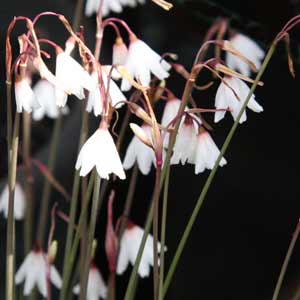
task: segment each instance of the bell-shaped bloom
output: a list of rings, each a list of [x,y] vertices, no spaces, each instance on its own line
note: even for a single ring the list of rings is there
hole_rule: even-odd
[[[57,54],[56,61],[56,76],[59,81],[61,81],[68,90],[69,93],[74,94],[77,98],[82,99],[84,98],[84,89],[91,91],[94,87],[94,82],[92,78],[83,68],[79,63],[66,53],[61,51]],[[60,107],[64,107],[67,101],[67,93],[59,87],[55,85],[55,90],[56,104]]]
[[[151,73],[161,80],[167,78],[169,75],[168,71],[172,66],[163,59],[145,43],[135,37],[133,37],[130,43],[126,62],[124,66],[130,75],[140,81],[143,86],[149,86],[151,78]],[[123,77],[121,88],[124,91],[128,91],[131,87],[130,82]]]
[[[24,216],[25,212],[26,205],[25,200],[25,195],[23,190],[20,184],[16,183],[14,195],[14,218],[17,220],[22,220]],[[3,213],[6,219],[8,215],[9,194],[9,190],[8,185],[6,185],[0,196],[0,212],[4,212]]]
[[[146,145],[135,135],[134,135],[127,149],[123,163],[124,169],[127,170],[133,167],[133,166],[136,160],[138,165],[138,166],[143,175],[147,175],[150,172],[152,164],[154,165],[156,164],[156,160],[155,155],[153,149]],[[140,127],[144,130],[144,131],[146,135],[149,139],[151,142],[151,128],[149,125],[145,124]]]
[[[105,179],[109,179],[109,174],[112,173],[116,174],[121,180],[126,178],[120,158],[117,150],[111,135],[107,128],[99,128],[85,143],[82,147],[79,154],[76,164],[76,169],[79,170],[80,168],[80,176],[86,176],[93,168],[95,166],[100,177]]]
[[[235,121],[250,90],[246,83],[239,79],[234,77],[226,76],[222,79],[228,84],[226,85],[223,81],[218,88],[215,99],[215,105],[216,109],[225,109],[229,108]],[[253,94],[248,102],[247,107],[254,111],[258,113],[263,111],[263,107],[258,104],[255,100],[255,95]],[[224,118],[226,111],[216,111],[215,114],[214,121],[217,122]],[[245,122],[247,118],[245,110],[239,123]]]
[[[113,46],[113,50],[112,61],[114,65],[124,65],[126,61],[128,52],[128,48],[127,47],[123,41],[122,38],[118,37],[117,37],[114,45]]]
[[[207,169],[212,170],[214,166],[218,156],[219,156],[220,152],[216,145],[212,139],[209,133],[202,128],[198,134],[196,138],[196,143],[194,155],[191,159],[188,160],[189,163],[191,163],[195,164],[195,174],[198,174],[205,171],[205,169]],[[222,156],[222,158],[219,165],[221,166],[225,165],[227,162]]]
[[[17,112],[22,113],[23,110],[29,113],[31,113],[33,109],[33,108],[37,108],[41,106],[40,105],[35,96],[30,84],[29,80],[27,78],[23,78],[19,80],[17,79],[15,82],[15,94],[16,106]]]
[[[47,269],[48,267],[46,259],[46,254],[40,249],[34,249],[28,254],[20,267],[17,272],[15,276],[15,280],[16,284],[20,284],[21,282],[25,281],[24,286],[24,296],[28,296],[32,290],[35,285],[36,285],[40,293],[46,298],[47,296]],[[50,264],[50,280],[56,288],[61,288],[62,284],[61,278],[58,272],[54,266]]]
[[[142,239],[144,231],[142,228],[132,223],[129,223],[123,234],[120,244],[120,249],[117,266],[117,274],[123,274],[130,262],[133,266],[134,265],[137,255]],[[138,269],[138,273],[141,277],[145,277],[149,276],[150,272],[150,267],[153,266],[153,237],[150,235],[148,235],[143,253],[140,264]],[[160,252],[161,248],[159,241],[158,244],[158,252]]]
[[[33,91],[41,106],[37,108],[34,108],[33,111],[32,116],[34,120],[38,121],[42,119],[46,116],[53,119],[57,118],[59,115],[59,109],[57,105],[56,106],[55,93],[55,88],[49,81],[42,79],[37,82],[33,88]],[[61,113],[64,114],[68,114],[69,110],[70,109],[66,106],[61,109]]]
[[[102,276],[98,268],[92,263],[90,267],[89,272],[87,287],[87,293],[86,300],[93,300],[106,299],[107,295],[107,288]],[[78,295],[80,292],[80,285],[78,284],[73,288],[73,292]]]
[[[254,41],[243,34],[237,33],[229,40],[233,47],[240,52],[243,56],[249,60],[254,63],[255,66],[258,70],[261,66],[261,60],[265,57],[265,53],[261,47]],[[250,76],[251,72],[249,65],[240,58],[230,53],[226,52],[226,62],[227,66],[233,69],[238,71],[248,77]]]
[[[183,119],[178,130],[178,132],[171,159],[171,164],[178,164],[181,162],[182,166],[189,160],[193,159],[197,142],[197,133],[199,129],[201,122],[196,116],[191,117],[187,114]]]
[[[103,108],[103,101],[100,90],[98,80],[98,74],[97,72],[93,72],[91,76],[93,77],[94,83],[95,88],[89,93],[87,105],[86,110],[89,112],[93,111],[95,116],[101,115]],[[112,78],[110,78],[109,84],[108,101],[111,101],[111,105],[116,107],[114,108],[119,108],[125,103],[121,103],[121,101],[126,101],[126,98]],[[102,72],[102,77],[105,90],[105,94],[106,93],[108,86],[108,76],[104,68]]]

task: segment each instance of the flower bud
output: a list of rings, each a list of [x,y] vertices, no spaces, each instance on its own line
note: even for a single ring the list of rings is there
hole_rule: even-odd
[[[128,51],[127,47],[123,41],[123,40],[121,37],[117,37],[113,46],[113,59],[112,57],[113,64],[118,65],[124,65],[126,61]]]
[[[150,140],[144,130],[139,126],[133,123],[129,123],[130,127],[139,140],[146,145],[151,148],[153,148],[153,146]]]
[[[53,240],[48,250],[48,258],[49,264],[53,264],[55,260],[57,253],[58,244],[56,240]]]

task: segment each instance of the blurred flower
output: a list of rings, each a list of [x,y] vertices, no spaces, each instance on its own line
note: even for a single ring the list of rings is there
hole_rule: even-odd
[[[233,47],[237,50],[244,56],[252,62],[253,62],[258,70],[261,66],[261,60],[265,57],[265,53],[257,43],[251,39],[244,35],[239,33],[237,33],[229,40]],[[227,66],[240,72],[249,78],[251,70],[248,64],[243,61],[238,57],[230,53],[226,52],[226,62]]]
[[[202,172],[206,169],[212,170],[214,166],[217,158],[220,153],[220,152],[216,145],[207,131],[202,128],[201,128],[196,138],[196,144],[195,149],[194,156],[187,161],[191,163],[195,164],[195,174],[198,174]],[[226,165],[226,161],[223,157],[220,162],[220,166]]]
[[[99,298],[106,299],[107,295],[107,288],[101,274],[99,270],[94,263],[91,263],[91,265],[89,271],[88,281],[87,288],[87,293],[86,300],[98,300]],[[80,292],[80,285],[78,284],[73,288],[73,291],[77,296]]]
[[[226,76],[222,79],[227,83],[227,85],[222,81],[216,93],[215,101],[215,105],[216,109],[225,109],[229,108],[234,119],[236,119],[245,100],[250,90],[246,83],[239,79],[234,77]],[[255,100],[255,95],[253,94],[248,102],[247,107],[254,111],[258,113],[263,111],[263,108]],[[214,121],[217,122],[224,118],[226,111],[216,111]],[[245,110],[239,123],[243,123],[247,118]],[[238,100],[236,96],[239,96]],[[236,94],[235,96],[234,91]]]
[[[121,37],[117,37],[115,42],[113,46],[113,54],[112,63],[115,65],[123,65],[125,64],[128,52],[128,49],[123,40]]]
[[[14,219],[19,220],[23,219],[25,211],[26,204],[25,201],[25,195],[23,190],[20,184],[16,183],[15,187],[14,200]],[[4,212],[3,213],[6,219],[8,215],[9,194],[9,189],[8,185],[6,185],[0,196],[0,212]]]
[[[123,274],[128,266],[129,262],[134,265],[137,255],[142,239],[144,231],[142,228],[132,223],[129,223],[126,228],[120,242],[120,249],[117,266],[117,274]],[[141,277],[145,277],[149,276],[150,272],[150,266],[153,266],[153,237],[150,235],[148,235],[143,253],[139,267],[138,272]],[[158,251],[160,252],[161,245],[158,241]]]
[[[18,270],[15,276],[15,280],[16,284],[20,284],[21,282],[25,281],[24,288],[24,296],[28,296],[36,284],[40,293],[46,298],[47,296],[47,283],[46,278],[47,268],[46,255],[40,248],[36,248],[29,253]],[[61,288],[62,284],[61,278],[55,267],[52,264],[50,267],[50,280],[57,288]]]
[[[98,74],[95,70],[91,75],[94,81],[94,86],[97,88],[95,88],[89,93],[87,105],[86,109],[89,113],[93,110],[95,116],[101,115],[102,114],[103,106],[103,100],[101,96],[98,79]],[[109,95],[109,102],[111,99],[111,105],[114,106],[118,103],[118,105],[114,108],[119,108],[124,105],[123,104],[118,102],[122,101],[126,101],[126,98],[112,78],[111,79],[110,77],[108,97]],[[108,77],[104,68],[102,72],[103,83],[105,88],[105,92],[107,91],[108,83]]]
[[[145,145],[135,134],[127,148],[127,149],[123,163],[124,169],[127,170],[134,166],[135,161],[137,161],[138,166],[143,175],[148,175],[151,169],[151,165],[156,163],[155,155],[153,149],[146,145]],[[149,125],[145,124],[141,126],[141,127],[146,135],[151,141],[151,128]]]
[[[94,88],[94,82],[91,76],[84,70],[82,66],[69,55],[62,51],[57,54],[56,63],[56,76],[58,80],[62,82],[66,86],[70,93],[74,94],[77,98],[82,99],[85,97],[84,92],[84,88],[90,91]],[[55,90],[56,104],[60,107],[66,106],[67,98],[67,93],[59,87],[55,85]]]
[[[19,80],[17,79],[16,78],[15,85],[15,95],[17,112],[22,113],[23,109],[27,112],[29,113],[31,112],[33,108],[37,108],[41,106],[40,105],[36,98],[30,85],[30,82],[28,78],[23,78]]]
[[[109,174],[112,173],[116,174],[121,180],[126,178],[119,155],[113,140],[107,128],[99,128],[84,144],[81,149],[75,166],[77,170],[80,169],[80,176],[86,176],[93,168],[95,166],[100,177],[105,179],[109,179]]]
[[[126,62],[124,66],[131,76],[135,78],[140,81],[143,86],[149,86],[151,78],[151,72],[158,78],[161,80],[166,78],[170,75],[167,71],[172,67],[164,59],[150,48],[147,44],[133,36],[130,43]],[[130,82],[123,77],[121,88],[124,91],[128,91],[131,87]]]
[[[33,91],[41,106],[37,108],[34,108],[33,111],[32,116],[34,120],[38,121],[45,117],[46,116],[53,119],[57,118],[59,115],[59,109],[57,105],[56,106],[54,87],[49,81],[42,79],[37,82],[33,88]],[[62,114],[68,114],[70,109],[66,106],[61,109]]]

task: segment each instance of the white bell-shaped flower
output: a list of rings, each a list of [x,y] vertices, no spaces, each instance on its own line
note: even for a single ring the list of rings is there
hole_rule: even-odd
[[[161,80],[167,78],[169,75],[168,71],[172,66],[163,59],[144,42],[140,40],[135,37],[132,37],[129,47],[127,58],[126,62],[124,66],[131,76],[135,78],[140,81],[143,86],[149,86],[151,78],[151,73]],[[124,92],[130,90],[131,85],[127,79],[123,78],[121,88]]]
[[[47,282],[46,278],[48,265],[47,267],[46,254],[40,249],[38,248],[33,250],[28,254],[20,267],[17,272],[15,276],[15,280],[16,284],[20,284],[21,282],[25,281],[24,288],[24,296],[28,296],[32,290],[35,285],[36,285],[40,293],[46,298],[47,296]],[[61,278],[58,272],[52,264],[50,267],[50,280],[57,288],[61,288],[62,284]]]
[[[57,105],[56,106],[55,93],[55,88],[49,81],[42,79],[37,82],[33,88],[33,91],[41,106],[33,109],[32,118],[37,121],[38,121],[42,119],[46,116],[53,119],[57,118],[59,115],[59,109]],[[64,114],[68,114],[70,109],[66,106],[61,109],[61,113]]]
[[[154,151],[150,147],[146,145],[135,135],[134,135],[126,151],[125,157],[123,163],[124,169],[127,170],[133,167],[136,160],[138,165],[138,166],[143,175],[149,174],[152,164],[155,166],[156,162]],[[151,141],[151,127],[146,124],[141,126],[149,140]]]
[[[115,42],[113,46],[113,48],[112,61],[114,65],[124,65],[126,61],[128,53],[128,49],[124,42],[123,43],[123,39],[119,37],[117,37]]]
[[[195,174],[198,174],[205,171],[205,169],[207,169],[212,170],[214,166],[218,156],[219,156],[220,152],[210,135],[209,133],[202,128],[198,134],[196,138],[196,143],[194,155],[191,159],[188,160],[189,163],[195,164]],[[222,158],[219,165],[224,166],[227,162],[224,157]]]
[[[107,295],[107,289],[106,285],[98,268],[92,263],[90,267],[89,272],[87,287],[87,293],[86,300],[93,300],[106,299]],[[77,296],[80,292],[80,285],[78,284],[73,288],[73,291]]]
[[[14,218],[17,220],[22,220],[24,216],[26,207],[25,196],[24,192],[20,184],[16,183],[14,195]],[[9,190],[8,185],[6,185],[0,196],[0,212],[4,212],[3,213],[6,219],[8,215],[9,194]]]
[[[82,147],[79,154],[76,164],[76,169],[79,170],[80,168],[80,176],[86,176],[93,168],[95,166],[100,177],[105,179],[109,179],[109,174],[113,173],[117,175],[121,180],[126,178],[120,158],[114,142],[110,133],[107,128],[98,128],[95,132],[85,143]]]
[[[137,255],[142,239],[144,231],[141,227],[131,223],[129,223],[127,227],[122,236],[120,244],[120,250],[118,258],[117,267],[117,274],[123,274],[130,262],[133,266],[134,265]],[[138,273],[141,277],[145,277],[149,276],[150,272],[150,267],[153,266],[153,237],[150,235],[148,235],[143,253],[140,264],[138,269]],[[161,248],[159,241],[158,244],[158,252],[160,252]]]
[[[229,40],[233,47],[241,53],[245,57],[249,60],[254,63],[255,66],[258,70],[261,66],[261,60],[264,58],[265,54],[264,50],[254,41],[248,37],[239,33],[237,33]],[[227,66],[231,68],[238,71],[244,75],[249,77],[251,73],[251,70],[248,64],[238,57],[226,51],[226,62]]]
[[[56,76],[59,81],[61,81],[68,90],[69,93],[74,94],[77,98],[82,99],[84,98],[84,89],[91,91],[94,87],[94,82],[91,76],[85,71],[81,65],[68,54],[62,51],[57,54],[56,61]],[[55,90],[56,104],[60,107],[64,107],[67,101],[67,93],[59,87],[55,85]]]
[[[226,76],[222,79],[228,84],[226,85],[223,81],[218,88],[215,99],[215,105],[216,109],[225,109],[229,108],[234,119],[236,119],[245,100],[250,90],[246,83],[239,79],[235,77]],[[255,100],[255,95],[253,94],[248,102],[247,107],[254,111],[258,113],[263,111],[263,107],[258,104]],[[224,118],[226,111],[216,111],[215,114],[214,121],[217,122]],[[247,118],[245,110],[239,123],[245,122]]]

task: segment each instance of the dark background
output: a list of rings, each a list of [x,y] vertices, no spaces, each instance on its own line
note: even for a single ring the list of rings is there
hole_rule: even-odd
[[[240,126],[225,156],[229,164],[219,170],[205,201],[184,252],[168,294],[168,299],[270,299],[293,231],[300,216],[299,189],[299,161],[298,157],[299,115],[299,28],[292,32],[292,50],[295,60],[296,78],[292,79],[288,71],[284,45],[279,46],[263,78],[265,85],[256,91],[258,101],[266,110],[259,115],[248,111],[248,121]],[[232,27],[248,35],[259,42],[266,50],[273,38],[289,18],[299,13],[300,4],[296,1],[227,1],[181,1],[175,3],[175,8],[167,13],[147,0],[147,5],[134,9],[125,9],[123,17],[140,37],[158,52],[176,52],[179,56],[179,61],[189,69],[209,25],[219,16],[229,17]],[[184,228],[209,172],[195,176],[193,166],[174,166],[172,170],[169,202],[167,236],[168,251],[166,257],[168,267]],[[75,1],[66,0],[32,1],[14,1],[2,2],[0,10],[1,45],[1,148],[0,167],[2,185],[5,180],[7,170],[5,135],[6,131],[3,64],[4,56],[4,33],[7,25],[14,15],[34,16],[39,12],[48,10],[64,13],[68,19],[72,17]],[[55,174],[66,188],[71,192],[73,169],[77,151],[77,143],[80,125],[80,105],[77,101],[69,100],[73,112],[65,119],[59,150],[59,155]],[[150,199],[154,178],[153,169],[149,176],[139,176],[131,217],[138,225],[143,225]],[[51,134],[52,120],[45,120],[34,125],[32,151],[34,156],[46,162],[48,144]],[[300,281],[300,246],[298,242],[288,270],[281,299],[290,299]],[[52,17],[40,23],[40,31],[62,45],[66,37],[64,29]],[[105,207],[99,217],[97,232],[99,243],[97,262],[106,278],[107,266],[103,243],[106,219]],[[213,137],[220,148],[232,123],[231,117],[227,116],[225,120],[214,126]],[[1,278],[1,290],[4,290],[5,219],[1,216],[0,222]],[[218,83],[208,92],[194,95],[200,107],[213,107],[214,96]],[[117,192],[115,207],[115,217],[121,214],[128,182],[114,186]],[[152,279],[140,280],[137,299],[151,299]],[[65,223],[58,221],[56,237],[59,241],[58,268],[61,272]],[[36,207],[34,223],[38,218],[39,197],[42,187],[42,177],[33,169]],[[179,98],[185,82],[175,74],[169,81],[169,86]],[[87,43],[93,45],[95,21],[91,18],[84,21]],[[109,63],[112,39],[107,31],[102,60]],[[122,299],[130,270],[123,276],[118,278],[118,299]],[[59,202],[60,209],[67,212],[67,205],[55,191],[51,200]],[[17,243],[21,244],[22,223],[17,223]],[[18,245],[17,267],[23,259],[22,248]],[[92,128],[97,126],[97,119],[91,117]],[[207,120],[212,124],[212,116],[207,116]],[[132,136],[128,132],[127,143]]]

